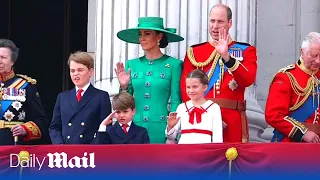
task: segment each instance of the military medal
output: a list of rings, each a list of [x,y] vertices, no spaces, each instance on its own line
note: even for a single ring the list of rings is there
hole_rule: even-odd
[[[11,111],[7,110],[4,115],[4,118],[8,121],[10,122],[13,118],[15,116]]]
[[[18,111],[20,111],[18,110],[22,107],[22,103],[18,101],[14,101],[11,105],[12,107]]]
[[[238,86],[237,82],[233,79],[231,80],[230,81],[228,84],[229,87],[233,92]]]
[[[231,57],[237,60],[242,61],[243,59],[243,53],[242,49],[238,48],[230,48],[233,50],[231,54],[230,55]]]
[[[25,119],[26,113],[25,111],[21,111],[23,112],[19,112],[18,119],[18,120],[23,121]]]
[[[19,96],[26,96],[26,90],[24,89],[19,89]]]
[[[4,100],[8,100],[24,102],[26,101],[26,91],[24,88],[23,90],[19,89],[20,90],[13,88],[4,88],[3,91],[3,95],[2,99]]]

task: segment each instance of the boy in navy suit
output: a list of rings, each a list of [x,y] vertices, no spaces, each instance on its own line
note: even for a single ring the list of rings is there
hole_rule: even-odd
[[[91,85],[90,80],[94,73],[94,60],[87,52],[77,52],[70,55],[68,62],[70,69],[70,77],[75,86],[72,90],[62,92],[58,95],[54,109],[52,122],[51,122],[49,130],[51,139],[53,144],[89,144],[94,143],[94,135],[97,131],[101,123],[111,112],[111,105],[109,95],[107,92],[98,89]]]
[[[112,106],[115,111],[108,116],[101,124],[97,134],[95,143],[98,144],[149,144],[150,142],[148,134],[147,129],[140,126],[134,124],[132,120],[134,115],[136,111],[135,108],[135,104],[133,96],[126,92],[121,92],[114,96],[112,102]],[[113,115],[117,120],[113,126],[109,126],[112,122]]]

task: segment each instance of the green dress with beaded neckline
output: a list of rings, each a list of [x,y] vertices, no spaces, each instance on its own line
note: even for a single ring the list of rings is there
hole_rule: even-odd
[[[135,97],[136,111],[134,118],[135,124],[147,128],[150,139],[150,143],[165,143],[165,130],[167,123],[167,117],[169,113],[175,111],[177,107],[181,102],[180,91],[180,80],[183,61],[164,54],[162,57],[153,60],[149,60],[144,56],[134,59],[126,61],[126,65],[125,68],[127,72],[130,67],[131,73],[131,78],[128,86],[127,91]],[[171,108],[169,112],[168,108],[168,101],[171,96]]]

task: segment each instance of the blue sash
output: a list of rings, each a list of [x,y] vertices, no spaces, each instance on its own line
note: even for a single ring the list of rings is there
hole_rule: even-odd
[[[318,106],[317,96],[315,96],[315,100],[313,103],[313,97],[314,96],[310,95],[304,104],[299,108],[291,113],[290,116],[291,117],[300,122],[305,122],[309,117],[313,115]],[[272,138],[271,142],[274,142],[276,139],[279,143],[284,137],[284,135],[278,131],[276,130],[273,131],[274,134]]]
[[[13,100],[1,100],[1,108],[2,106],[0,113],[0,118],[1,120],[4,114],[12,103],[13,103]],[[29,83],[27,81],[18,89],[24,89]],[[17,78],[13,83],[20,79],[21,78]]]
[[[219,79],[220,69],[220,65],[218,62],[215,68],[212,76],[209,81],[208,85],[208,89],[206,90],[205,95],[206,96],[211,89],[212,89],[214,85],[217,81]],[[244,50],[246,50],[249,46],[247,45],[236,43],[234,45],[230,46],[228,50],[229,54],[233,54],[237,56],[237,55],[240,56],[242,55]],[[227,69],[226,65],[225,67],[224,65],[224,71],[228,70]],[[210,70],[207,71],[209,72],[206,72],[207,76],[209,74]]]

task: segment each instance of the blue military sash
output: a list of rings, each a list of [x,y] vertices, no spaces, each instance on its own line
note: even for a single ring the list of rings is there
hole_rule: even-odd
[[[317,98],[317,96],[315,96],[315,101],[313,101],[313,97],[314,96],[310,95],[304,104],[290,114],[290,117],[300,122],[305,122],[309,117],[313,115],[315,111],[318,107],[319,106]],[[284,135],[278,131],[276,130],[273,131],[274,134],[272,138],[271,142],[274,142],[276,139],[278,142],[281,141],[284,137]]]
[[[236,43],[234,45],[230,46],[228,50],[229,54],[231,54],[235,57],[242,57],[243,55],[243,51],[247,49],[249,46],[247,45]],[[212,77],[210,79],[208,84],[208,88],[205,93],[205,97],[207,95],[209,91],[213,88],[214,84],[216,83],[219,78],[220,70],[220,65],[218,62],[214,70]],[[224,65],[224,71],[228,70],[227,69],[226,65],[225,67]],[[206,72],[207,76],[209,74],[210,70],[207,71],[209,72]]]
[[[16,94],[20,95],[19,94],[19,89],[24,89],[29,83],[25,80],[21,78],[17,78],[14,82],[7,87],[2,89],[7,89],[7,94],[11,95]],[[8,100],[2,99],[1,102],[1,107],[0,118],[1,120],[4,114],[12,103],[15,101],[13,100]],[[4,93],[3,91],[1,92]],[[2,94],[4,95],[6,94]]]

